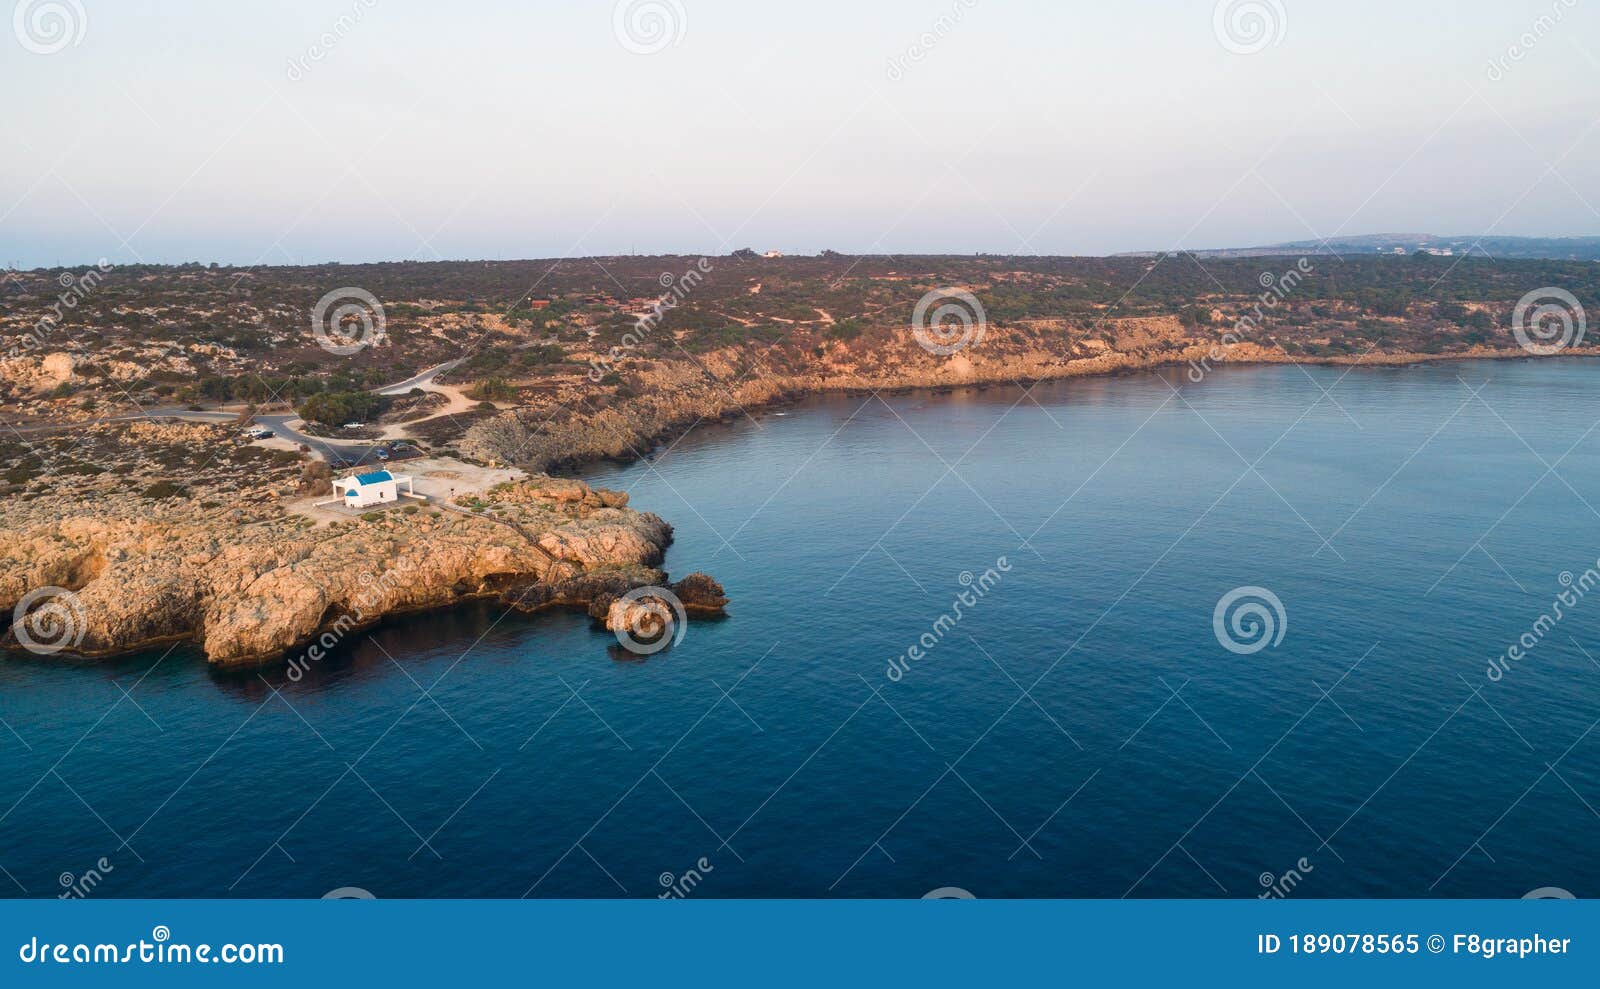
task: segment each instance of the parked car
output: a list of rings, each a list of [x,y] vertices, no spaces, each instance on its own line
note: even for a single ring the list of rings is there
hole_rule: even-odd
[[[364,427],[364,423],[358,422],[351,422],[344,424],[342,428],[347,429],[355,429]]]

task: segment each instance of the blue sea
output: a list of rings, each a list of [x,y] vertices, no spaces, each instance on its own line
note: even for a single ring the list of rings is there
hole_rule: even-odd
[[[726,620],[692,623],[678,645],[641,660],[580,614],[517,615],[490,603],[388,623],[293,681],[283,669],[218,675],[187,647],[93,664],[13,657],[0,664],[0,882],[10,895],[309,897],[613,897],[1515,897],[1546,888],[1600,896],[1600,563],[1600,364],[1576,360],[1450,363],[1395,369],[1280,366],[1213,370],[1194,382],[1182,371],[930,394],[835,396],[696,428],[646,461],[587,473],[677,526],[667,568],[715,574],[733,600]]]

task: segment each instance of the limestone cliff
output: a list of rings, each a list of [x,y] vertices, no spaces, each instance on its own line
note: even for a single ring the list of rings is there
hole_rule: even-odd
[[[490,491],[472,510],[404,509],[319,526],[270,504],[202,508],[185,497],[155,501],[125,492],[89,501],[64,496],[7,502],[0,529],[0,608],[9,616],[21,603],[22,621],[9,627],[3,645],[90,655],[110,654],[172,640],[194,640],[214,665],[243,665],[279,656],[329,628],[354,629],[391,614],[446,605],[467,597],[500,594],[524,608],[564,605],[587,607],[598,593],[614,594],[666,581],[655,567],[671,539],[671,527],[657,516],[626,509],[626,495],[593,489],[579,481],[536,478]]]

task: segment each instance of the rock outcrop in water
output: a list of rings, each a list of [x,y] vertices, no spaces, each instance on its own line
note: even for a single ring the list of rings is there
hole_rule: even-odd
[[[628,510],[626,494],[593,489],[580,481],[540,477],[490,490],[469,512],[409,507],[320,526],[269,504],[204,509],[184,498],[155,501],[127,492],[88,502],[65,497],[10,503],[0,525],[0,608],[27,616],[6,630],[5,647],[100,656],[183,639],[196,642],[214,665],[237,666],[274,659],[307,643],[372,624],[387,615],[444,606],[472,597],[497,596],[526,611],[555,606],[583,607],[667,580],[657,566],[671,540],[671,527],[656,515]],[[701,576],[685,589],[699,614],[717,613],[726,601],[715,582]]]
[[[681,610],[685,617],[712,617],[722,615],[728,602],[723,587],[704,573],[692,573],[674,585],[653,585],[639,595],[630,599],[627,593],[637,588],[612,587],[595,594],[588,606],[588,613],[613,631],[628,629],[642,630],[651,635],[661,632],[658,624],[672,621],[671,613]]]

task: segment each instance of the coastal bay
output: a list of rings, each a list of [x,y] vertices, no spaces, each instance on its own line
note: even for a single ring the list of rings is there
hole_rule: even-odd
[[[7,867],[33,896],[50,892],[64,860],[115,865],[96,895],[315,896],[350,885],[384,896],[653,896],[693,865],[699,896],[914,896],[953,885],[983,896],[1257,896],[1293,868],[1297,895],[1515,896],[1550,883],[1549,856],[1561,857],[1563,885],[1593,883],[1583,856],[1594,818],[1561,782],[1543,774],[1549,761],[1583,793],[1600,783],[1590,717],[1597,618],[1581,602],[1526,660],[1492,682],[1486,668],[1547,611],[1563,572],[1582,573],[1600,524],[1578,497],[1600,484],[1591,362],[1577,359],[1371,368],[1220,368],[1196,384],[1177,371],[933,394],[828,396],[698,429],[646,460],[586,468],[583,480],[674,518],[666,561],[715,572],[736,602],[727,621],[691,624],[681,642],[646,658],[626,652],[583,614],[522,614],[488,598],[383,624],[342,644],[303,675],[213,671],[185,646],[85,665],[26,655],[0,666],[0,714],[24,738],[5,747]],[[1269,588],[1284,606],[1282,641],[1242,656],[1214,638],[1213,609],[1232,589]],[[46,769],[70,747],[57,772],[106,819],[97,822]],[[928,634],[937,640],[895,680],[887,670]],[[1461,855],[1478,839],[1494,856]]]

